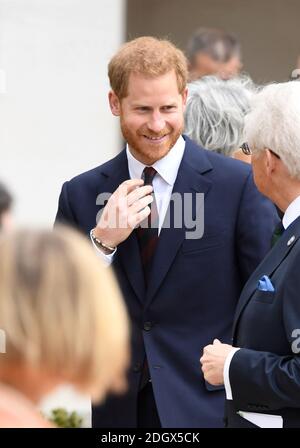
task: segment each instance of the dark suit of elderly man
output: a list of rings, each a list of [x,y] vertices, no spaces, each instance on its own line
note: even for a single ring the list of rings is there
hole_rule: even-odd
[[[149,37],[137,39],[128,43],[114,56],[109,66],[109,75],[112,89],[109,95],[110,105],[113,114],[120,117],[122,132],[127,143],[126,148],[112,160],[65,183],[60,198],[57,220],[69,223],[91,236],[93,243],[107,264],[112,263],[124,296],[132,324],[132,363],[129,373],[129,388],[125,395],[111,397],[102,405],[93,408],[93,425],[99,427],[222,427],[224,391],[207,385],[199,368],[199,354],[214,334],[229,343],[234,312],[242,286],[270,247],[271,234],[276,222],[276,213],[272,204],[258,192],[253,183],[251,168],[247,165],[204,150],[183,135],[183,113],[186,101],[187,66],[183,54],[170,43]],[[196,202],[204,193],[204,234],[202,238],[188,239],[191,230],[185,219],[179,226],[175,219],[182,218],[182,210],[174,217],[173,210],[183,198],[187,198],[189,217],[201,222],[201,203]],[[105,192],[113,193],[104,208],[95,199]],[[147,229],[139,226],[149,216],[154,224]],[[101,208],[103,212],[96,225],[96,216]],[[171,217],[167,226],[165,216]]]
[[[240,298],[235,316],[233,330],[233,344],[234,348],[217,340],[211,345],[207,346],[201,359],[204,376],[209,383],[216,385],[225,383],[227,399],[226,406],[226,416],[228,427],[300,427],[300,302],[299,298],[300,284],[299,268],[300,264],[300,82],[290,82],[266,87],[258,96],[246,121],[246,130],[249,148],[253,150],[252,160],[255,182],[259,190],[273,201],[284,214],[281,231],[274,234],[274,246],[246,283]]]

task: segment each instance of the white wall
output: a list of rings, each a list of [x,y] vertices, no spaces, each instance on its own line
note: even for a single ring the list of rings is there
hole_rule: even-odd
[[[108,108],[107,95],[109,88],[107,76],[107,63],[124,39],[125,18],[124,13],[124,0],[0,0],[0,179],[4,180],[13,192],[16,199],[15,216],[18,225],[51,226],[55,216],[60,189],[64,181],[111,158],[120,148],[118,124]],[[88,398],[76,395],[66,386],[44,400],[42,407],[45,413],[58,406],[77,411],[85,418],[85,425],[90,426],[90,402]]]
[[[120,147],[117,118],[112,117],[108,107],[107,96],[109,86],[107,76],[107,63],[123,40],[125,27],[124,0],[0,0],[0,71],[5,70],[6,90],[3,94],[3,80],[0,95],[0,179],[4,180],[15,194],[17,223],[23,225],[52,225],[57,207],[57,199],[63,182],[77,174],[98,165],[116,154]]]

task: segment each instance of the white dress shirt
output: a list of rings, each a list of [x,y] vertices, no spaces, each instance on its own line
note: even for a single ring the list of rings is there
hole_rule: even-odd
[[[300,196],[299,196],[291,202],[287,208],[285,212],[283,217],[282,222],[284,229],[287,229],[290,224],[297,219],[300,215]],[[224,384],[226,393],[226,397],[228,400],[232,400],[232,391],[230,383],[229,374],[230,364],[232,359],[234,355],[240,348],[233,348],[226,358],[223,371]]]
[[[158,233],[160,233],[164,220],[169,204],[174,184],[177,177],[178,171],[184,153],[185,145],[185,141],[181,135],[166,156],[156,162],[152,165],[157,172],[153,180],[153,187],[159,215],[159,224]],[[130,179],[141,179],[143,171],[146,165],[134,158],[127,144],[126,149],[128,164],[128,168]],[[117,249],[112,254],[106,255],[99,249],[91,238],[93,244],[99,257],[103,260],[106,266],[110,265],[112,262]]]
[[[300,196],[299,196],[290,203],[285,212],[282,220],[283,226],[285,229],[294,221],[300,216]]]

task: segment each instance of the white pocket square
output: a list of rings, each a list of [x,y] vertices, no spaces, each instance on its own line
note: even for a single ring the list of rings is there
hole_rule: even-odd
[[[261,428],[283,428],[283,418],[279,415],[266,414],[250,412],[238,411],[237,413],[243,418],[256,425]]]

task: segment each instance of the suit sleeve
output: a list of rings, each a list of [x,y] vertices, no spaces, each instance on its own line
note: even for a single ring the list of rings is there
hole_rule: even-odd
[[[259,193],[254,183],[251,171],[247,178],[243,191],[240,203],[237,226],[236,247],[239,266],[241,273],[241,277],[244,284],[271,248],[271,238],[274,230],[279,221],[278,215],[274,205],[266,197]]]
[[[242,409],[246,409],[252,403],[257,402],[262,403],[272,410],[279,409],[285,407],[294,407],[299,408],[300,384],[300,308],[300,302],[299,298],[300,284],[299,268],[300,264],[300,251],[286,274],[282,291],[282,317],[287,341],[290,348],[290,352],[284,356],[268,352],[258,351],[243,348],[236,352],[231,362],[229,370],[229,375],[233,398],[235,405]],[[276,331],[276,325],[273,330]]]
[[[61,224],[69,225],[75,227],[77,227],[77,222],[70,204],[68,192],[68,186],[69,182],[65,182],[62,187],[62,188],[59,199],[58,208],[54,224],[55,226]]]

